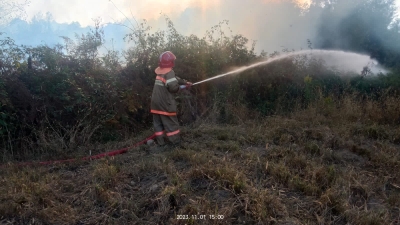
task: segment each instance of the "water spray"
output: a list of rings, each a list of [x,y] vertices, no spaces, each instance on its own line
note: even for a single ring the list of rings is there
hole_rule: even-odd
[[[345,67],[351,68],[358,67],[361,69],[367,65],[373,65],[378,66],[378,63],[370,58],[370,56],[349,52],[330,50],[303,50],[301,51],[293,52],[270,58],[264,61],[252,64],[252,65],[241,67],[235,70],[222,74],[194,83],[192,86],[223,77],[229,75],[236,74],[244,71],[250,69],[263,65],[265,65],[289,57],[308,54],[321,56],[326,55],[331,57],[335,56],[340,58],[340,64]],[[379,68],[381,72],[387,72],[383,68]],[[332,60],[337,61],[337,59],[329,59]]]

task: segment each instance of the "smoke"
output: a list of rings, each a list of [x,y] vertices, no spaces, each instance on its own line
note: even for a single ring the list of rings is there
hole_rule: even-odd
[[[230,35],[241,34],[253,41],[257,41],[256,52],[266,51],[270,53],[284,49],[293,49],[297,50],[307,48],[307,39],[311,40],[316,36],[318,24],[318,20],[321,12],[309,11],[305,13],[304,10],[312,6],[310,0],[255,0],[251,1],[233,0],[220,0],[218,7],[214,7],[207,10],[202,10],[195,7],[187,8],[180,14],[167,14],[174,23],[178,31],[186,35],[193,34],[201,37],[204,36],[206,30],[224,20],[229,20],[229,24],[224,27],[225,35]],[[161,18],[149,20],[148,22],[154,30],[162,29],[166,28],[164,18],[160,17]]]
[[[36,0],[26,7],[26,11],[28,15],[28,19],[32,19],[38,14],[44,14],[49,13],[53,15],[56,22],[61,23],[79,22],[82,27],[93,26],[93,18],[101,18],[106,22],[114,22],[123,20],[127,17],[131,19],[135,18],[141,20],[143,19],[148,20],[158,19],[162,15],[159,13],[170,15],[180,14],[188,8],[197,8],[203,11],[209,10],[213,8],[219,8],[221,0],[215,0],[211,1],[205,0],[148,0],[144,1],[136,0],[87,0],[83,1],[79,0],[60,1],[56,0]],[[16,0],[20,2],[24,0]]]
[[[350,2],[346,0],[336,0],[335,4],[330,5],[330,7],[325,9],[319,21],[317,34],[314,39],[315,47],[326,49],[338,49],[367,54],[389,68],[398,67],[398,62],[400,59],[400,36],[398,30],[399,21],[396,17],[396,12],[393,7],[396,0],[354,0]]]
[[[302,9],[307,10],[313,3],[313,1],[311,0],[263,0],[263,3],[278,3],[287,2],[291,2],[297,6],[298,7]]]
[[[31,21],[39,13],[45,14],[49,12],[52,16],[52,28],[44,33],[34,29],[29,29],[11,25],[7,28],[0,28],[4,31],[23,36],[24,43],[19,44],[34,45],[38,43],[30,43],[26,37],[37,37],[33,40],[45,40],[49,43],[60,42],[59,33],[50,34],[58,24],[63,27],[63,36],[73,36],[75,31],[79,33],[75,23],[71,31],[68,25],[77,20],[82,28],[94,24],[93,19],[100,17],[104,23],[118,22],[131,26],[124,16],[129,18],[132,24],[136,25],[134,19],[140,22],[144,18],[151,27],[153,31],[162,30],[167,28],[163,14],[167,15],[173,22],[178,32],[184,35],[193,34],[203,38],[206,31],[223,20],[229,20],[228,25],[224,25],[223,30],[227,36],[241,34],[253,41],[257,42],[255,51],[259,53],[263,50],[269,53],[276,51],[308,49],[308,40],[313,48],[325,48],[349,50],[364,53],[361,48],[352,48],[352,44],[346,37],[338,35],[343,21],[361,6],[367,2],[379,0],[290,0],[253,0],[249,1],[235,0],[152,0],[145,1],[133,0],[87,0],[83,1],[77,0],[64,1],[46,0],[35,0],[26,8],[26,12]],[[104,26],[106,39],[114,39],[114,47],[120,50],[131,45],[123,41],[123,37],[132,31],[124,27],[112,23]],[[381,42],[389,47],[395,45],[396,41]],[[33,24],[38,25],[39,21],[37,19]],[[371,29],[372,34],[379,32]],[[43,21],[44,28],[47,21]],[[49,41],[51,37],[55,41]],[[65,34],[70,31],[70,35]]]
[[[143,19],[149,20],[154,19],[158,19],[162,14],[171,15],[178,15],[184,12],[188,8],[198,8],[202,13],[213,8],[219,8],[221,1],[219,0],[207,1],[209,0],[162,0],[164,1],[156,0],[148,0],[146,1],[122,1],[122,5],[124,5],[126,15],[131,15],[130,12],[138,18]]]

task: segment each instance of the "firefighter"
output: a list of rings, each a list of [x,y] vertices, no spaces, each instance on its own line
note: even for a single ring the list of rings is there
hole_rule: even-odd
[[[156,76],[155,82],[151,99],[151,112],[153,115],[153,121],[155,132],[156,142],[159,146],[163,146],[166,144],[164,139],[165,137],[174,145],[180,145],[180,136],[179,123],[177,117],[177,106],[174,94],[178,92],[181,89],[189,88],[192,84],[192,83],[180,78],[176,76],[173,70],[174,64],[176,57],[171,51],[167,51],[160,54],[158,66],[155,70]]]

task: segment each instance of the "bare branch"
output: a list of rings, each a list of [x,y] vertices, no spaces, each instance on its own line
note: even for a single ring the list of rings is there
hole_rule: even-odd
[[[118,8],[112,0],[109,0],[120,13],[127,19],[134,29],[135,26],[134,25],[128,17]],[[138,22],[136,20],[133,16],[133,14],[132,17],[136,22],[137,26],[137,30],[139,27]],[[132,12],[130,13],[132,14]]]
[[[6,24],[12,20],[16,18],[22,18],[26,17],[25,7],[29,5],[30,1],[28,0],[23,1],[25,2],[19,3],[18,3],[12,0],[0,0],[0,24]]]

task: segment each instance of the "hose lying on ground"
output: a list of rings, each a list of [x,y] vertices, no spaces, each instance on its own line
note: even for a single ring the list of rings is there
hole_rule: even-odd
[[[132,146],[108,152],[102,153],[96,155],[84,157],[80,159],[74,159],[56,160],[52,161],[34,162],[24,162],[16,164],[14,165],[19,166],[27,166],[44,165],[48,165],[60,163],[66,163],[75,161],[80,160],[91,160],[103,158],[109,156],[113,156],[125,153],[130,149],[141,145],[146,143],[148,141],[155,138],[155,134],[153,134],[145,139],[132,145]],[[12,164],[7,164],[5,165],[1,165],[0,168],[11,165]]]

